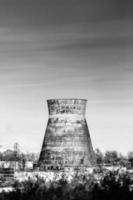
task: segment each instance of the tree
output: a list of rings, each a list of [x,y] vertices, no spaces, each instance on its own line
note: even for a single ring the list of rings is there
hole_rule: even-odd
[[[35,153],[27,152],[25,155],[26,160],[29,161],[37,162],[39,157],[39,153]]]
[[[96,161],[97,164],[100,165],[98,164],[103,164],[103,159],[104,157],[102,152],[97,148],[96,150],[95,148]]]
[[[3,152],[3,160],[8,161],[14,161],[15,159],[14,151],[9,149],[7,149],[7,150]]]
[[[14,143],[14,151],[15,161],[19,161],[20,159],[20,148],[18,143],[16,143],[18,142]]]
[[[3,160],[3,155],[0,151],[0,160]]]
[[[127,155],[128,158],[129,163],[130,161],[132,168],[133,166],[133,151],[129,151],[131,152],[128,152],[128,157]]]
[[[128,161],[127,158],[120,153],[119,156],[119,162],[120,166],[126,167],[124,166],[126,166]]]
[[[119,160],[118,152],[116,151],[106,151],[105,154],[104,158],[104,162],[107,164],[109,164],[113,165],[118,164],[120,159]]]
[[[2,160],[9,161],[20,161],[20,152],[19,145],[20,144],[16,143],[14,145],[14,150],[8,149],[2,153],[1,158],[2,156]]]

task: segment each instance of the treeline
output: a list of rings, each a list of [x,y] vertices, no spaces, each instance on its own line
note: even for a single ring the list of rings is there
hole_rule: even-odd
[[[18,143],[16,143],[15,142],[14,147],[13,149],[8,149],[2,152],[0,152],[0,161],[30,161],[37,162],[39,157],[39,153],[29,152],[25,153],[20,150],[20,147]]]
[[[133,151],[131,151],[126,155],[128,156],[124,156],[120,153],[114,150],[115,151],[109,151],[109,150],[104,153],[103,153],[98,149],[95,150],[96,160],[97,164],[100,165],[106,164],[109,165],[119,165],[125,167],[123,166],[127,167],[125,166],[130,165],[132,168],[133,166]]]
[[[27,161],[31,161],[36,162],[38,161],[39,153],[24,153],[20,152],[22,153],[17,153],[14,151],[10,149],[7,149],[7,150],[1,153],[0,151],[0,161],[23,161],[23,160]]]
[[[133,167],[133,151],[131,151],[126,155],[128,156],[124,156],[120,153],[116,151],[109,151],[109,150],[104,153],[103,153],[98,149],[95,150],[96,162],[99,165],[109,164],[107,165],[117,165],[124,166],[131,165],[129,166]],[[20,145],[17,143],[14,144],[14,148],[13,150],[9,149],[5,150],[4,152],[0,152],[0,160],[3,161],[31,161],[35,163],[38,161],[39,157],[39,153],[34,153],[29,152],[27,153],[23,153],[20,149]]]

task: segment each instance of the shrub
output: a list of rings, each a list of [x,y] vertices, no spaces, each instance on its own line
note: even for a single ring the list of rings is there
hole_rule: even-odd
[[[58,181],[54,180],[48,183],[46,183],[44,179],[37,177],[37,180],[35,180],[29,179],[29,180],[22,183],[16,182],[15,181],[14,187],[14,191],[13,191],[9,193],[1,193],[1,197],[0,199],[5,200],[60,200],[113,200],[117,199],[124,200],[132,200],[133,198],[133,192],[131,188],[133,184],[133,182],[129,175],[127,174],[120,175],[118,172],[109,172],[107,173],[102,175],[100,180],[97,180],[94,175],[88,175],[76,173],[72,180],[72,181],[69,182],[64,174],[62,176]]]

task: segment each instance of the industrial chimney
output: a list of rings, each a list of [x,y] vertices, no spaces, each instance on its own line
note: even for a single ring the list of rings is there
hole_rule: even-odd
[[[95,165],[95,157],[88,128],[87,123],[85,117],[86,104],[87,100],[83,99],[52,99],[48,100],[47,99],[49,113],[49,117],[46,130],[38,164],[40,169],[43,170],[63,169],[66,167],[87,167]]]

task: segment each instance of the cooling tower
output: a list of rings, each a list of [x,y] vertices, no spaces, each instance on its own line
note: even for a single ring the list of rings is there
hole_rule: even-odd
[[[43,170],[62,169],[66,167],[87,167],[95,165],[95,157],[88,128],[87,123],[85,117],[85,113],[87,100],[83,99],[51,99],[47,100],[49,113],[49,117],[45,134],[41,152],[39,160],[39,167]]]

